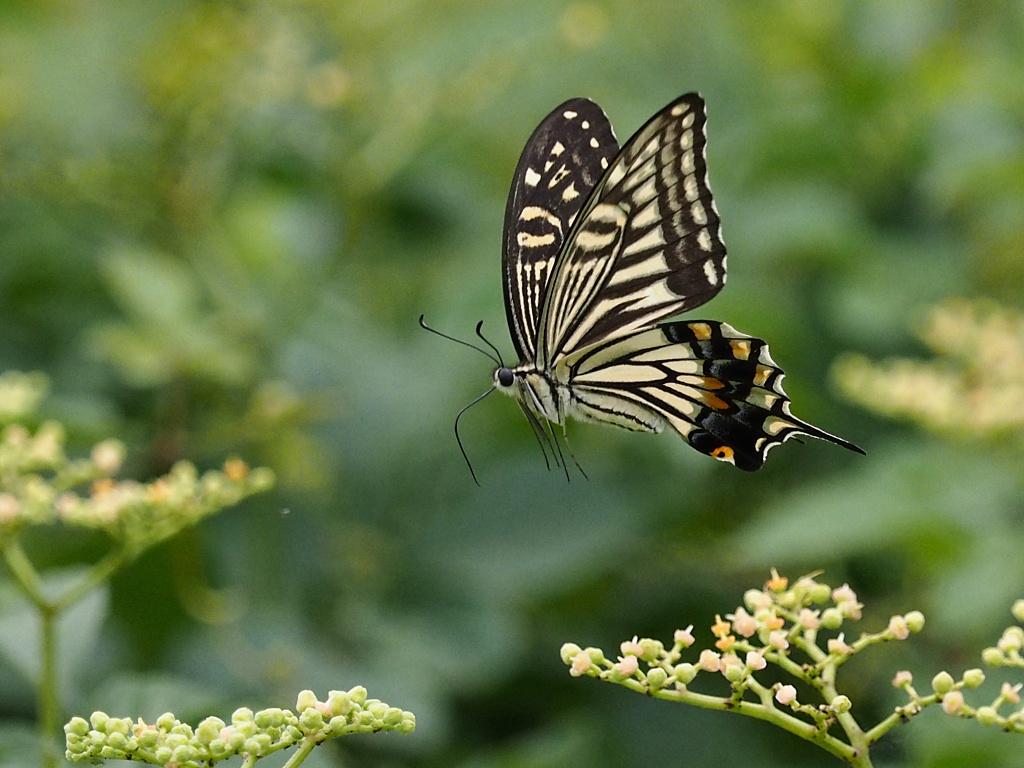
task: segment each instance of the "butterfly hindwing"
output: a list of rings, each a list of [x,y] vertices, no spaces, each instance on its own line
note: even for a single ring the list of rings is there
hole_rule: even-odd
[[[720,221],[707,180],[704,101],[696,94],[688,94],[667,105],[628,141],[593,191],[555,263],[539,325],[538,364],[553,364],[559,357],[697,307],[712,298],[723,287],[726,277],[726,249],[720,233]]]
[[[668,425],[700,452],[749,471],[761,468],[769,449],[800,433],[828,440],[855,450],[859,449],[794,417],[789,410],[790,401],[782,387],[783,373],[770,356],[766,342],[740,333],[725,323],[699,321],[666,323],[585,349],[563,360],[576,410],[583,419],[612,423],[633,430],[659,432]]]
[[[534,359],[538,320],[554,262],[582,206],[618,151],[618,145],[608,119],[600,108],[590,100],[578,98],[564,102],[544,119],[528,140],[515,171],[506,209],[503,250],[504,293],[507,317],[514,344],[521,360]]]

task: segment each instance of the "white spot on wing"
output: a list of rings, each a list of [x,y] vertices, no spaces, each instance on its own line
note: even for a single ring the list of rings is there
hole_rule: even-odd
[[[703,269],[708,281],[712,286],[717,285],[719,280],[717,271],[713,259],[708,259],[704,262]]]
[[[530,248],[540,247],[549,245],[555,242],[555,237],[554,233],[547,233],[543,235],[535,235],[520,231],[517,235],[517,242],[521,247]]]
[[[540,175],[532,167],[527,167],[525,175],[525,184],[531,187],[535,187],[540,180]]]
[[[702,228],[698,234],[697,241],[700,248],[705,251],[711,251],[712,247],[712,243],[707,228]]]
[[[706,225],[708,221],[706,211],[700,200],[692,203],[691,208],[691,215],[694,221],[698,226],[702,226]]]

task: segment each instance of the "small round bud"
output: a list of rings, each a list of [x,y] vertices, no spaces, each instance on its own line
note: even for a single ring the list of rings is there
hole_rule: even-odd
[[[246,707],[242,707],[235,710],[232,714],[232,724],[236,726],[243,723],[253,722],[254,715],[252,710]]]
[[[655,667],[647,673],[646,681],[649,689],[653,691],[658,690],[664,687],[667,681],[668,676],[665,670],[659,667]]]
[[[1024,646],[1024,629],[1018,626],[1011,626],[1005,630],[997,645],[1002,651],[1015,650],[1020,651]]]
[[[299,722],[302,728],[309,732],[319,731],[324,722],[323,714],[315,707],[308,707],[301,711],[299,718]]]
[[[641,658],[647,661],[654,661],[664,654],[664,645],[659,640],[647,638],[640,640],[640,644],[642,651]]]
[[[809,602],[815,604],[821,604],[827,602],[831,595],[831,589],[827,584],[823,584],[815,581],[807,590],[807,594]]]
[[[999,719],[998,713],[995,708],[988,706],[981,706],[976,711],[976,718],[980,724],[988,726],[998,723]]]
[[[992,647],[983,649],[981,656],[984,663],[989,666],[992,667],[1000,666],[1004,660],[1004,655],[998,648]]]
[[[90,717],[90,720],[93,730],[105,732],[105,725],[110,718],[107,714],[101,711],[94,711]]]
[[[296,713],[302,713],[305,709],[315,708],[319,702],[313,691],[309,690],[303,690],[298,694],[296,706]]]
[[[919,611],[911,611],[904,615],[909,631],[916,634],[922,631],[925,625],[925,618],[923,613]]]
[[[674,666],[674,675],[676,680],[683,685],[687,685],[696,677],[698,670],[692,663],[682,663]]]
[[[852,707],[852,702],[846,695],[837,695],[832,701],[829,706],[829,709],[836,714],[842,714],[848,712]]]
[[[834,630],[839,628],[843,624],[844,618],[842,611],[835,607],[829,607],[822,611],[821,618],[821,626],[827,629]]]
[[[1019,621],[1024,622],[1024,599],[1017,599],[1011,608],[1011,614]]]
[[[155,728],[147,727],[137,733],[138,747],[142,749],[151,750],[156,747],[159,741],[159,733]]]
[[[985,673],[977,667],[964,671],[962,679],[965,687],[972,689],[979,687],[985,681]]]
[[[353,704],[360,707],[366,702],[367,694],[365,687],[361,686],[356,686],[348,691],[349,697]]]
[[[177,724],[177,720],[173,714],[169,712],[166,712],[159,717],[156,722],[157,728],[161,731],[166,732],[170,732],[173,727]]]
[[[725,678],[731,683],[737,683],[743,680],[746,676],[746,670],[743,665],[735,664],[729,664],[724,666],[722,672]]]
[[[90,729],[87,721],[80,717],[73,717],[64,727],[65,734],[79,736],[83,737],[87,735]]]
[[[560,649],[560,656],[563,662],[568,665],[572,663],[573,658],[583,650],[576,643],[564,643]]]
[[[170,747],[165,745],[157,748],[154,753],[155,761],[157,764],[166,765],[171,762],[172,751]]]
[[[116,731],[109,734],[107,738],[107,746],[115,750],[122,751],[127,747],[128,740],[126,736],[119,732]]]
[[[931,684],[934,691],[941,696],[952,690],[955,684],[953,677],[947,671],[941,671],[933,677]]]
[[[200,744],[209,745],[214,739],[218,738],[225,725],[221,719],[216,717],[208,717],[197,726],[195,734],[196,739]]]
[[[327,701],[328,711],[332,717],[343,716],[347,715],[352,709],[352,704],[348,693],[344,691],[330,691]]]

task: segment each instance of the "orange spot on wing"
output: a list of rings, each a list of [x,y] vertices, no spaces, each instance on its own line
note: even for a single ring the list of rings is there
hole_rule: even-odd
[[[724,388],[725,384],[719,380],[711,377],[703,377],[703,385],[704,389],[711,390]]]
[[[734,339],[729,342],[735,357],[740,360],[745,360],[749,359],[751,348],[750,342],[745,340],[736,340]]]
[[[729,408],[729,404],[721,398],[709,393],[704,393],[701,399],[704,404],[711,408],[718,410],[726,410]]]
[[[720,460],[731,460],[734,456],[734,450],[728,446],[719,446],[719,447],[711,451],[709,455]]]
[[[705,323],[691,323],[687,325],[693,333],[696,339],[701,340],[706,340],[711,338],[711,327]]]

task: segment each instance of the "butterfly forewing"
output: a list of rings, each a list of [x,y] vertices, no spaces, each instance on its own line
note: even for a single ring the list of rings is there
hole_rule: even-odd
[[[687,94],[664,108],[628,141],[595,188],[556,261],[539,322],[540,347],[537,351],[538,365],[552,364],[571,351],[641,328],[703,304],[721,290],[726,278],[724,242],[721,237],[719,219],[708,184],[705,156],[705,114],[703,101],[695,94]]]
[[[553,265],[582,206],[618,151],[618,145],[607,117],[597,105],[586,99],[573,99],[562,104],[544,119],[527,142],[514,175],[506,210],[503,247],[504,295],[508,322],[520,360],[534,360],[537,325]]]
[[[771,358],[765,341],[741,334],[727,324],[708,321],[671,322],[596,345],[565,358],[576,410],[585,418],[640,431],[659,432],[668,425],[697,450],[746,470],[760,469],[769,450],[798,433],[829,440],[854,450],[860,449],[791,415],[789,401],[782,387],[783,373]]]

